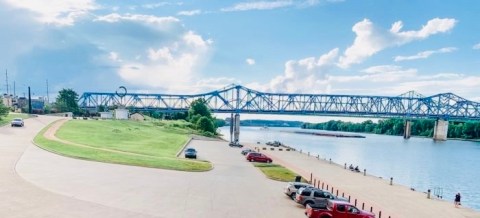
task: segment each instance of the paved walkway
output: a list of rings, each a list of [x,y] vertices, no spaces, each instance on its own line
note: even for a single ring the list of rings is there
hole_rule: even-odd
[[[40,188],[19,176],[15,170],[15,166],[27,148],[32,147],[31,141],[34,135],[49,123],[57,119],[53,117],[43,117],[39,118],[25,119],[25,127],[21,128],[13,128],[7,125],[0,128],[0,217],[11,218],[62,217],[110,217],[114,218],[131,217],[151,217],[151,216],[118,208],[113,208],[100,204],[82,200],[69,196],[57,194]],[[51,176],[46,173],[45,177]]]
[[[199,150],[199,158],[211,161],[214,166],[213,170],[200,173],[184,172],[102,163],[68,158],[45,151],[31,144],[31,139],[41,128],[55,119],[40,117],[27,121],[25,129],[5,127],[0,128],[1,139],[0,156],[1,164],[7,157],[15,157],[7,164],[2,164],[0,171],[1,183],[0,192],[3,199],[0,202],[0,217],[169,217],[203,217],[208,218],[225,217],[229,218],[258,217],[304,217],[303,210],[283,194],[285,183],[269,180],[240,154],[240,149],[229,147],[226,142],[193,140],[189,145]],[[16,149],[16,154],[8,154],[7,150]],[[17,135],[11,135],[9,131],[15,131]],[[11,142],[4,145],[4,140]],[[35,129],[30,129],[37,123]]]
[[[288,167],[300,174],[309,180],[311,172],[315,179],[320,181],[320,188],[324,183],[324,189],[328,183],[330,192],[333,185],[335,195],[338,188],[340,194],[345,193],[346,197],[351,196],[351,203],[356,199],[359,207],[365,202],[365,209],[372,207],[378,218],[378,212],[382,210],[382,217],[407,218],[411,218],[415,217],[422,218],[480,218],[480,213],[471,209],[465,208],[455,208],[453,204],[453,197],[451,202],[440,200],[427,199],[426,194],[418,191],[413,191],[406,187],[399,185],[389,185],[389,180],[379,178],[372,176],[363,176],[363,172],[359,173],[344,169],[344,165],[330,164],[328,160],[319,160],[315,157],[296,151],[272,151],[268,145],[262,147],[268,147],[267,151],[261,151],[272,157],[273,161]],[[258,146],[251,144],[250,147]]]

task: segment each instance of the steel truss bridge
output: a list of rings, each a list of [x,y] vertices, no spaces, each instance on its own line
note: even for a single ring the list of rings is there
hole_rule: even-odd
[[[409,92],[399,96],[390,97],[386,96],[338,95],[269,93],[257,91],[238,85],[233,85],[226,88],[202,94],[187,95],[126,93],[122,95],[115,93],[85,92],[79,99],[79,106],[90,111],[98,111],[99,107],[109,108],[122,105],[132,110],[139,110],[167,112],[179,112],[188,111],[190,103],[197,99],[204,99],[213,113],[246,113],[253,114],[298,115],[331,116],[388,118],[392,117],[410,119],[422,118],[450,120],[480,120],[480,103],[467,100],[452,93],[444,93],[426,97],[413,92]]]

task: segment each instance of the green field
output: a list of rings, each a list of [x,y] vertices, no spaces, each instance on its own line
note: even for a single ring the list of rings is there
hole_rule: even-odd
[[[10,113],[5,117],[1,117],[0,120],[0,126],[2,126],[10,123],[12,119],[17,118],[21,118],[25,119],[29,117],[29,115],[28,114],[18,113]]]
[[[254,166],[259,168],[267,177],[274,180],[287,182],[294,181],[296,174],[290,170],[282,166],[277,164],[261,163],[254,163]],[[303,177],[301,181],[306,182],[306,181]]]
[[[76,158],[106,162],[157,168],[187,171],[206,171],[212,169],[212,164],[206,161],[183,159],[175,156],[186,142],[193,131],[188,128],[188,123],[176,121],[168,122],[151,121],[147,122],[107,120],[71,120],[64,124],[58,131],[56,136],[61,139],[86,146],[80,146],[65,144],[59,142],[46,139],[43,134],[46,129],[36,136],[35,141],[39,146],[52,152]]]

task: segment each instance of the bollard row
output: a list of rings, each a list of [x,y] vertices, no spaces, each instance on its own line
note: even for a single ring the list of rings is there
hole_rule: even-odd
[[[310,173],[310,184],[317,188],[329,191],[333,194],[335,193],[335,194],[338,198],[340,193],[341,193],[341,197],[346,198],[348,199],[348,202],[352,203],[353,200],[353,205],[357,207],[360,207],[360,203],[358,199],[353,199],[352,196],[348,195],[348,198],[346,196],[344,192],[342,192],[338,189],[336,189],[332,186],[327,183],[323,182],[319,179],[315,177],[314,177],[313,173]],[[382,211],[380,210],[376,212],[375,211],[376,217],[381,218],[382,216]],[[361,204],[361,209],[365,211],[366,205],[363,201]],[[369,211],[373,213],[374,213],[374,210],[373,206],[370,206]],[[393,178],[391,178],[391,185],[393,182]],[[391,216],[388,216],[388,218],[391,218]],[[366,171],[367,170],[363,171],[366,172]]]

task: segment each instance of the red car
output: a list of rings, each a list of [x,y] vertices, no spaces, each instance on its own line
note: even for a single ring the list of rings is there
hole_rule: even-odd
[[[329,200],[326,209],[325,207],[321,208],[313,208],[307,204],[305,211],[305,215],[309,218],[375,218],[375,214],[367,211],[361,210],[357,208],[353,205],[347,202]]]
[[[272,161],[272,159],[263,154],[255,152],[251,152],[247,154],[246,159],[251,162],[264,162],[271,163]]]

